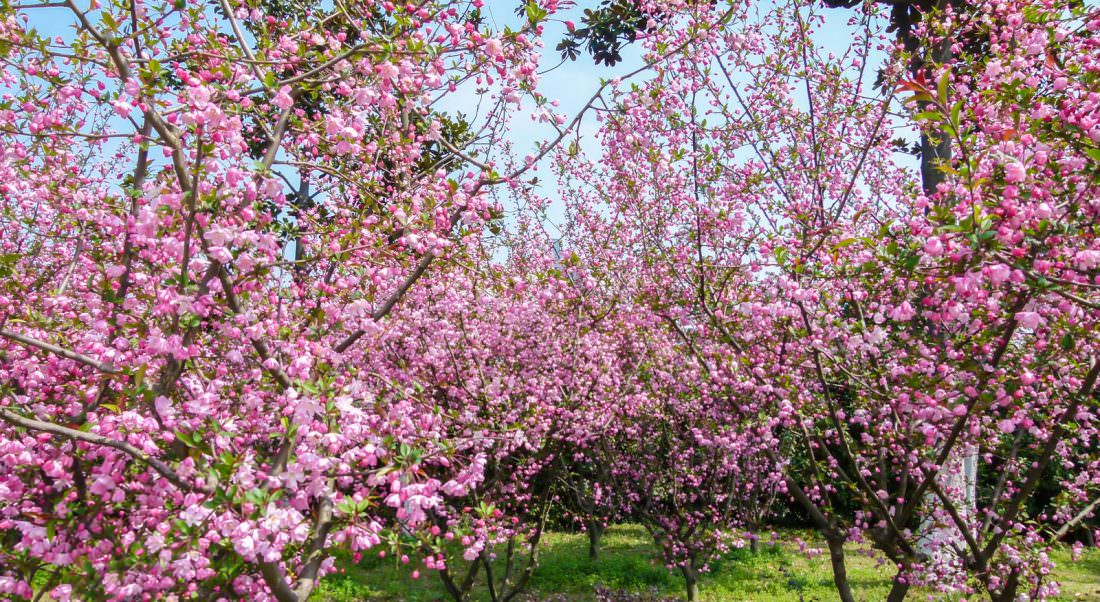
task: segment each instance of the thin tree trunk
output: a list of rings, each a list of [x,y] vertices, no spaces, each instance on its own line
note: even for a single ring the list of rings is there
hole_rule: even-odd
[[[1013,571],[1009,576],[1000,592],[990,592],[992,602],[1014,602],[1016,599],[1016,594],[1019,584],[1019,572]]]
[[[829,545],[830,556],[835,585],[839,599],[843,602],[855,602],[847,577],[843,547],[844,537],[836,535],[837,531],[832,522],[823,513],[794,479],[787,475],[785,479],[788,489],[795,499],[806,509],[818,530],[826,539]],[[768,450],[767,455],[778,463],[778,456],[774,450]]]
[[[481,562],[481,558],[479,557],[473,561],[468,569],[465,578],[461,584],[456,583],[448,567],[441,570],[439,574],[445,588],[450,596],[457,602],[464,602],[468,600],[468,596],[480,567]]]
[[[887,602],[900,602],[905,599],[910,587],[909,580],[905,574],[907,571],[903,569],[895,575],[892,586],[887,598]]]
[[[589,560],[594,562],[598,560],[600,543],[604,532],[604,526],[598,521],[591,521],[586,527],[589,544],[588,552],[589,556]]]
[[[698,574],[693,565],[689,562],[680,568],[685,579],[686,591],[686,600],[689,602],[696,602],[699,596],[698,585]]]
[[[855,602],[848,580],[845,563],[845,555],[843,547],[843,538],[829,537],[827,540],[835,585],[839,599],[843,602]]]
[[[925,194],[931,196],[935,193],[939,185],[945,181],[946,173],[940,169],[940,165],[950,161],[952,157],[952,147],[950,137],[940,128],[932,134],[922,133],[920,139],[920,149],[921,153],[920,170],[922,178],[922,188]],[[935,64],[946,64],[952,57],[950,40],[941,40],[929,50],[928,57]],[[913,75],[919,75],[927,66],[922,57],[909,68]],[[919,53],[918,40],[911,37],[902,41],[911,52]],[[949,0],[938,0],[936,4],[935,10],[943,10],[948,5],[954,3]]]

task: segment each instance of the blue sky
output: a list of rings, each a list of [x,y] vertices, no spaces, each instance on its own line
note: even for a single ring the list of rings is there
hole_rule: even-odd
[[[575,6],[557,14],[554,20],[547,24],[544,38],[546,46],[541,59],[542,83],[541,92],[548,97],[558,100],[560,104],[557,110],[570,118],[577,113],[592,96],[604,80],[619,77],[642,66],[640,45],[628,46],[624,52],[624,60],[613,67],[598,65],[584,52],[576,61],[563,61],[554,47],[566,34],[565,19],[580,24],[584,8],[598,6],[598,0],[579,0]],[[517,155],[522,156],[537,149],[540,143],[555,137],[557,133],[550,125],[537,123],[529,116],[534,106],[528,101],[525,110],[514,113],[509,138]],[[823,48],[841,54],[851,42],[853,31],[847,22],[853,11],[841,9],[820,9],[827,22],[815,38]],[[29,10],[31,25],[45,35],[71,37],[75,20],[66,9]],[[486,0],[483,15],[492,30],[508,26],[518,28],[522,22],[514,12],[519,0]],[[441,109],[472,113],[478,99],[472,89],[466,88],[444,100]],[[581,148],[591,157],[597,157],[601,149],[594,140],[597,124],[593,115],[587,115],[581,123]],[[539,167],[537,174],[542,186],[542,194],[553,200],[559,196],[553,175],[549,171],[549,160],[545,159]],[[552,204],[547,229],[554,231],[553,223],[561,220],[561,211]],[[882,57],[872,58],[872,64],[881,62]],[[88,0],[77,0],[82,4]]]
[[[570,116],[579,111],[595,92],[603,80],[621,76],[643,65],[639,45],[628,46],[623,53],[624,61],[613,67],[598,65],[585,53],[575,61],[566,61],[558,67],[561,57],[554,47],[559,39],[565,38],[566,28],[560,21],[571,20],[579,25],[584,8],[598,5],[598,0],[579,0],[576,6],[559,14],[556,21],[547,25],[545,38],[547,46],[542,57],[541,68],[543,72],[543,93],[560,101],[560,110]],[[823,48],[841,54],[850,45],[854,32],[847,22],[853,11],[842,9],[824,9],[819,12],[826,17],[826,26],[814,37]],[[517,149],[534,149],[538,141],[547,139],[555,134],[548,125],[526,124],[517,119],[514,131]],[[492,19],[500,25],[517,25],[518,20],[514,13],[515,0],[487,0],[484,12],[487,20]]]
[[[580,0],[576,6],[557,15],[555,21],[547,24],[545,36],[546,47],[542,57],[542,93],[560,101],[559,111],[570,118],[583,108],[604,80],[622,76],[643,65],[640,44],[628,46],[623,52],[624,61],[612,67],[595,64],[591,57],[584,53],[575,61],[562,61],[554,45],[567,34],[563,20],[572,20],[579,25],[584,8],[598,5],[598,0]],[[814,39],[824,51],[842,55],[853,41],[854,29],[848,22],[854,10],[817,8],[815,12],[825,17],[825,25],[815,33]],[[556,132],[551,126],[534,122],[523,112],[514,118],[510,135],[515,151],[521,156],[536,149],[541,142],[555,138]],[[490,23],[516,27],[520,23],[514,13],[515,0],[487,0],[483,12]],[[589,114],[581,123],[581,148],[590,158],[597,158],[601,150],[594,136],[598,123]],[[544,160],[538,171],[542,195],[554,200],[560,197],[553,174],[549,170],[548,161]],[[557,226],[563,219],[560,202],[553,202],[548,212],[546,228],[553,237]],[[458,96],[446,104],[458,110],[475,99]],[[884,62],[885,54],[872,54],[870,63],[873,67]],[[865,75],[865,83],[869,84],[876,74],[872,67]],[[805,99],[799,99],[799,108],[806,109]],[[764,0],[763,4],[771,5],[771,0]],[[528,103],[528,111],[533,107]]]

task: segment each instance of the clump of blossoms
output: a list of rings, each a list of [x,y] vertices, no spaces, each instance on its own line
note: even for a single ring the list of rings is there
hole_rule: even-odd
[[[599,459],[610,467],[608,482],[623,505],[622,514],[640,522],[647,529],[667,566],[683,575],[687,600],[699,600],[699,581],[710,569],[710,563],[724,553],[746,545],[745,529],[754,527],[759,515],[767,515],[778,483],[778,470],[757,444],[761,439],[737,394],[709,379],[705,365],[684,357],[684,350],[673,340],[646,333],[661,332],[659,323],[648,324],[633,320],[633,324],[622,324],[622,331],[635,333],[632,338],[641,342],[621,350],[631,387],[620,400],[612,427],[599,447]]]
[[[486,268],[487,277],[454,275],[446,281],[426,286],[423,295],[377,337],[376,354],[369,361],[375,371],[391,375],[396,385],[414,392],[422,412],[436,415],[449,447],[447,458],[461,466],[478,466],[478,471],[449,477],[451,471],[444,466],[424,464],[425,473],[442,481],[443,499],[424,506],[422,498],[400,498],[403,505],[416,503],[415,515],[397,517],[408,521],[404,534],[411,537],[413,552],[421,556],[425,567],[436,570],[447,591],[456,601],[468,600],[480,574],[492,600],[510,600],[525,587],[538,563],[539,544],[558,485],[561,458],[596,436],[607,415],[602,405],[619,394],[615,356],[611,351],[615,333],[583,328],[572,317],[573,294],[566,282],[547,274],[538,279],[539,286],[529,286],[533,273],[510,279],[501,265]]]

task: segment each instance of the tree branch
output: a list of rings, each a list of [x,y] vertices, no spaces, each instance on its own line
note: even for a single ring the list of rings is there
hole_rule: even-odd
[[[108,362],[103,362],[89,356],[60,347],[31,337],[6,330],[0,329],[0,336],[24,345],[54,354],[86,365],[108,374],[120,374],[123,372]]]
[[[164,462],[153,457],[127,442],[115,440],[98,434],[82,431],[35,419],[24,417],[6,408],[0,408],[0,419],[13,425],[35,431],[44,432],[70,439],[107,447],[123,452],[136,460],[149,466],[179,489],[183,491],[196,491],[210,494],[214,488],[210,486],[200,487],[189,483]]]
[[[1042,476],[1051,461],[1055,451],[1067,432],[1066,422],[1073,420],[1078,408],[1084,399],[1091,395],[1100,374],[1100,358],[1093,358],[1089,369],[1078,391],[1047,439],[1038,460],[1033,462],[1024,482],[1013,499],[1013,503],[1005,512],[998,524],[999,530],[992,535],[983,552],[986,558],[990,557],[1010,531],[1011,526],[1027,500],[1037,487]]]
[[[1074,529],[1081,523],[1089,518],[1100,506],[1100,497],[1098,497],[1089,504],[1063,525],[1055,532],[1054,537],[1056,541],[1060,540],[1068,534],[1070,530]]]
[[[424,273],[434,259],[434,255],[429,252],[422,256],[413,270],[400,285],[382,304],[370,317],[375,321],[380,320],[387,316],[412,286]],[[343,353],[365,334],[365,330],[359,329],[349,335],[332,348],[338,353]],[[452,212],[450,219],[450,226],[448,230],[453,229],[461,218],[461,212],[457,209]]]

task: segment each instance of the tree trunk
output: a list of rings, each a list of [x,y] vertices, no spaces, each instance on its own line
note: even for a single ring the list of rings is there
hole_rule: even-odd
[[[1005,582],[1000,592],[990,592],[992,602],[1015,602],[1019,585],[1019,572],[1013,571]]]
[[[603,524],[598,521],[591,521],[586,527],[589,545],[588,550],[589,560],[594,562],[598,560],[600,543],[605,530]]]
[[[843,546],[844,538],[830,537],[827,540],[835,585],[839,599],[843,602],[855,602],[846,573],[845,558]]]
[[[698,572],[692,564],[689,562],[680,568],[685,579],[686,591],[686,598],[688,602],[694,602],[698,600],[699,593],[698,588]]]
[[[896,575],[895,575],[892,586],[887,598],[887,602],[902,602],[906,596],[910,587],[908,578],[905,574],[906,571],[902,570]]]
[[[952,155],[952,149],[949,138],[943,133],[939,133],[939,139],[935,141],[925,132],[921,137],[920,141],[921,159],[920,166],[922,177],[922,188],[926,195],[931,195],[935,193],[940,183],[944,181],[945,177],[939,166],[943,162],[951,161]]]
[[[455,602],[466,602],[469,598],[469,594],[481,564],[481,559],[477,558],[468,569],[462,584],[456,582],[448,567],[441,570],[438,573],[445,589]]]
[[[950,161],[952,157],[952,149],[951,140],[944,130],[940,129],[930,136],[926,133],[921,133],[920,144],[921,155],[920,168],[922,179],[922,188],[926,195],[932,196],[936,191],[939,185],[945,181],[945,172],[940,169],[940,165]],[[941,64],[947,63],[952,57],[950,40],[944,40],[935,45],[929,52],[931,61]],[[926,65],[922,61],[912,68],[913,75],[917,75]],[[937,2],[937,4],[948,4],[948,2]]]

